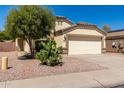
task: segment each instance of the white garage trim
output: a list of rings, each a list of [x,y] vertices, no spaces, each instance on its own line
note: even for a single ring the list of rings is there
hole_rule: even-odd
[[[101,50],[102,50],[101,46],[102,42],[101,44],[101,38],[99,37],[93,37],[79,36],[70,36],[72,37],[68,37],[68,53],[69,55],[82,54],[101,54]]]

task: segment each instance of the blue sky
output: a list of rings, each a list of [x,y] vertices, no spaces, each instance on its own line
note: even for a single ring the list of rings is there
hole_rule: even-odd
[[[120,29],[124,29],[124,6],[114,6],[114,5],[112,6],[108,5],[110,6],[104,5],[106,6],[98,5],[100,6],[96,5],[88,5],[90,6],[84,5],[80,5],[82,6],[76,5],[66,5],[68,6],[64,5],[65,6],[61,5],[55,6],[53,5],[49,5],[51,6],[46,6],[53,11],[55,15],[65,16],[66,17],[71,20],[71,21],[75,23],[78,22],[86,22],[90,23],[95,24],[99,27],[102,28],[103,25],[106,24],[110,25],[112,30]],[[0,5],[0,30],[4,29],[5,20],[7,15],[8,15],[9,9],[10,11],[13,7],[14,8],[18,6],[6,5]]]

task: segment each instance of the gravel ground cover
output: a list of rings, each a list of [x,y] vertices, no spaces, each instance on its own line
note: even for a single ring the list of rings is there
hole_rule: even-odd
[[[67,56],[63,57],[63,65],[61,66],[57,65],[59,66],[49,67],[51,66],[40,65],[38,60],[34,59],[28,60],[18,60],[17,57],[17,52],[0,52],[0,82],[3,81],[22,79],[37,77],[42,76],[50,75],[63,74],[67,73],[82,72],[98,70],[108,69],[107,68],[99,65],[100,64],[96,64],[89,62],[87,62],[83,60],[81,60],[77,58],[71,57]],[[1,70],[1,57],[3,56],[7,56],[9,59],[9,69],[7,70]]]

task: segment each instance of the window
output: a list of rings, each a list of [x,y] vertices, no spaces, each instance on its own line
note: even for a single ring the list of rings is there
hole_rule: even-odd
[[[62,25],[62,21],[60,21],[60,25]]]
[[[58,25],[62,25],[62,21],[58,21]]]
[[[62,41],[66,41],[66,35],[64,35],[64,40]]]

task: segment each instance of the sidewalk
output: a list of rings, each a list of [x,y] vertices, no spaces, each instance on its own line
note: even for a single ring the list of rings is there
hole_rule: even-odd
[[[52,88],[50,87],[57,88],[67,88],[65,87],[74,88],[107,88],[116,86],[124,84],[124,72],[123,74],[124,69],[120,68],[122,69],[111,69],[95,71],[86,72],[74,73],[60,75],[48,76],[37,78],[27,79],[23,80],[19,80],[3,82],[0,83],[0,87],[15,88],[15,87],[18,88],[40,88],[45,87]]]

